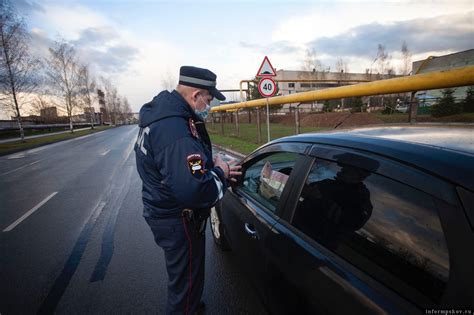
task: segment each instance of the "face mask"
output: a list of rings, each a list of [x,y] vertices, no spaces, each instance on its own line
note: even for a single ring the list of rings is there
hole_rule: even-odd
[[[206,106],[204,110],[201,111],[196,109],[194,110],[195,114],[203,120],[205,120],[207,117],[211,108],[211,106],[206,102],[204,102]]]
[[[197,110],[195,110],[195,114],[203,120],[205,120],[207,117],[211,108],[212,107],[208,104],[206,104],[206,108],[205,109],[201,111]]]

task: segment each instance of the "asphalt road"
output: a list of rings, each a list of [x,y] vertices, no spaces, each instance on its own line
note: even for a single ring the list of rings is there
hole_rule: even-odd
[[[138,128],[134,125],[116,128],[87,136],[7,156],[0,157],[0,314],[31,314],[35,313],[80,314],[164,314],[166,300],[167,278],[163,252],[154,243],[152,234],[142,216],[141,181],[136,170],[133,148]],[[266,314],[251,286],[243,273],[234,262],[232,253],[222,253],[214,245],[208,224],[206,250],[206,279],[203,298],[207,305],[206,314]]]

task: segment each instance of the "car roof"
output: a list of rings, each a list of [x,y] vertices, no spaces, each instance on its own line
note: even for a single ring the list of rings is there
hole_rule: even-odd
[[[362,134],[365,135],[405,141],[419,143],[466,152],[474,154],[474,125],[466,125],[463,127],[456,125],[419,125],[415,126],[409,125],[399,125],[397,126],[371,127],[365,128],[357,128],[344,131],[346,133]]]
[[[370,136],[350,131],[348,132],[326,133],[313,133],[303,134],[281,138],[273,141],[270,143],[296,142],[318,144],[341,147],[368,152],[389,158],[405,164],[408,164],[451,182],[464,187],[474,192],[474,153],[447,148],[439,146],[390,139],[383,137]]]

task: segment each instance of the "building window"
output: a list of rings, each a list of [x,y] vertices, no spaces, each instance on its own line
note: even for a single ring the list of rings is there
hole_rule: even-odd
[[[288,87],[291,88],[295,88],[295,83],[288,83]]]

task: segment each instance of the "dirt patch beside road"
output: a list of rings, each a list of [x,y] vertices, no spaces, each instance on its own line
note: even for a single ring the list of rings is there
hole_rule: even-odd
[[[350,127],[373,124],[383,124],[384,122],[373,115],[366,113],[344,113],[308,113],[300,114],[300,127],[312,127],[335,128]],[[273,116],[272,122],[293,126],[295,125],[295,118],[293,114],[289,115],[277,117]]]
[[[387,124],[408,123],[408,114],[401,114],[385,115],[369,113],[330,112],[332,113],[299,113],[300,127],[341,128],[349,128],[368,125],[379,124]],[[431,122],[436,123],[448,123],[452,122],[461,123],[474,123],[474,113],[465,113],[461,114],[436,118],[429,115],[417,115],[416,122],[423,123]],[[295,127],[295,115],[292,113],[285,115],[278,115],[274,114],[270,116],[270,122]],[[240,115],[239,121],[242,123],[248,123],[249,116],[245,113]],[[251,115],[251,123],[256,123],[256,116],[254,112]],[[260,117],[262,123],[265,123],[266,117],[264,111]],[[225,122],[231,123],[230,115]]]

